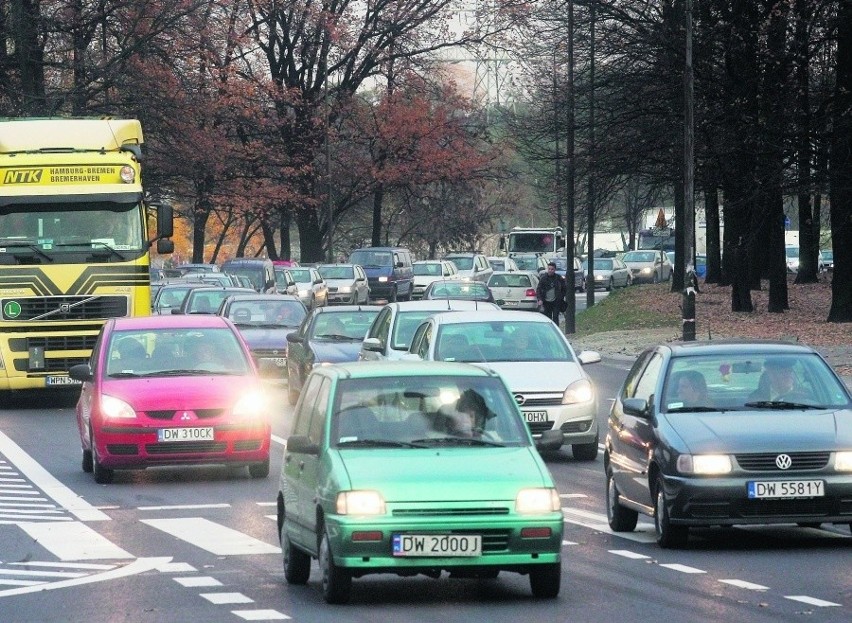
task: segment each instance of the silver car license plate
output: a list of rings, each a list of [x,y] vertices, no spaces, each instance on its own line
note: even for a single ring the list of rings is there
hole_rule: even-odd
[[[523,411],[524,420],[527,422],[544,422],[548,421],[548,416],[546,411]]]
[[[824,480],[789,480],[787,481],[751,481],[747,482],[748,499],[783,499],[825,497]]]
[[[482,551],[481,544],[482,539],[481,535],[436,534],[432,535],[404,534],[394,534],[392,540],[393,556],[426,556],[449,557],[480,556]]]

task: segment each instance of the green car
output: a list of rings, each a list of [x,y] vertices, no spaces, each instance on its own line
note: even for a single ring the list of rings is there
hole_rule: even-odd
[[[554,599],[560,591],[563,519],[559,497],[539,450],[556,449],[562,444],[562,431],[549,431],[535,444],[508,389],[499,374],[466,364],[398,361],[355,363],[316,368],[309,376],[297,405],[292,434],[287,441],[279,486],[277,516],[286,579],[291,585],[308,583],[312,557],[319,560],[324,598],[329,604],[349,601],[353,578],[380,573],[439,577],[444,570],[454,576],[495,578],[501,570],[529,575],[533,595]]]

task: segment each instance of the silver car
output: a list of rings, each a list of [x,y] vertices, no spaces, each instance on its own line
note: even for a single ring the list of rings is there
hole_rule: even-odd
[[[327,284],[328,290],[328,304],[367,304],[369,300],[370,289],[364,269],[358,264],[325,264],[317,266],[317,270]]]
[[[602,361],[599,353],[586,351],[576,355],[567,339],[555,324],[544,315],[505,311],[495,312],[483,311],[461,312],[435,315],[421,323],[416,330],[406,359],[466,362],[494,371],[502,376],[512,393],[533,436],[538,438],[545,431],[555,430],[563,433],[563,445],[571,445],[576,460],[591,461],[598,456],[599,430],[597,419],[597,393],[591,380],[583,369],[583,365]]]
[[[310,310],[316,307],[326,306],[328,303],[328,286],[316,268],[310,267],[291,267],[287,269],[297,285],[298,291],[298,296],[305,306]]]
[[[375,319],[365,337],[359,356],[359,360],[400,360],[407,352],[414,332],[419,324],[428,317],[445,312],[461,310],[500,310],[498,306],[492,303],[468,300],[441,299],[433,300],[397,302],[387,304]]]
[[[485,256],[479,253],[454,253],[446,255],[443,259],[451,261],[455,264],[458,270],[458,274],[456,278],[468,281],[479,281],[483,283],[487,283],[488,279],[493,272],[492,268]]]
[[[512,272],[520,269],[513,259],[507,256],[490,256],[486,258],[494,271],[501,271]]]
[[[632,284],[632,275],[630,270],[623,261],[617,258],[594,258],[594,285],[595,289],[602,288],[609,291],[616,287],[626,287]],[[588,268],[588,260],[583,262],[583,269],[587,274]]]
[[[414,280],[412,299],[421,299],[424,291],[428,285],[435,281],[443,279],[452,279],[457,277],[458,271],[456,266],[452,261],[444,260],[422,260],[417,261],[412,264]]]
[[[502,309],[514,309],[532,311],[538,311],[538,303],[536,291],[539,281],[538,275],[528,271],[519,271],[511,272],[501,271],[493,273],[487,284],[491,291],[495,301]]]
[[[627,253],[621,258],[631,271],[633,283],[657,283],[671,280],[673,266],[668,256],[663,250],[635,250]]]

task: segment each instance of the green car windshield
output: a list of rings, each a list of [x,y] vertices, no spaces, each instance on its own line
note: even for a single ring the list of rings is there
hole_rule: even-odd
[[[370,448],[403,447],[407,448],[528,446],[531,442],[528,431],[507,389],[501,380],[493,377],[465,376],[401,376],[395,377],[342,379],[338,383],[331,424],[331,445],[340,448]]]

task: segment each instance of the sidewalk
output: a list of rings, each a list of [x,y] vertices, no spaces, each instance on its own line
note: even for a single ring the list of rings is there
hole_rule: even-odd
[[[601,356],[633,361],[646,347],[657,344],[681,340],[680,332],[672,328],[656,329],[640,329],[628,331],[616,331],[593,334],[581,337],[568,336],[575,351],[590,350],[599,352]],[[841,376],[847,385],[852,389],[852,345],[843,344],[828,346],[818,346],[814,347]]]

